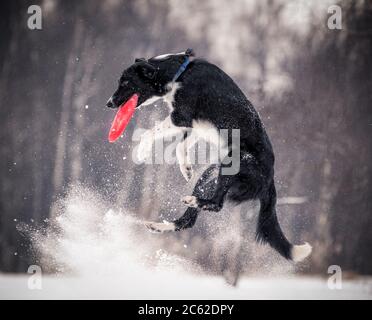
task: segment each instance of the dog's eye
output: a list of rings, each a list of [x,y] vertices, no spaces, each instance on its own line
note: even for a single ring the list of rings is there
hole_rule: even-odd
[[[120,86],[127,86],[129,84],[129,80],[125,80],[120,82]]]

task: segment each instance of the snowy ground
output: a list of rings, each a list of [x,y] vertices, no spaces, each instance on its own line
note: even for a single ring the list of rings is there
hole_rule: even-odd
[[[354,280],[344,281],[342,290],[329,290],[325,279],[300,277],[286,278],[244,278],[236,288],[226,285],[222,278],[183,275],[182,277],[173,275],[168,276],[159,273],[153,277],[149,274],[145,274],[146,278],[139,278],[139,275],[129,278],[69,278],[43,277],[41,290],[28,290],[28,276],[0,276],[0,299],[372,299],[372,279]]]
[[[253,274],[240,279],[237,287],[229,286],[222,277],[212,276],[204,271],[190,259],[166,251],[162,241],[167,235],[150,234],[135,215],[113,209],[109,210],[110,204],[104,202],[98,194],[84,188],[77,188],[57,204],[57,216],[52,217],[45,228],[38,226],[21,224],[17,225],[18,230],[30,238],[38,253],[34,258],[35,264],[43,273],[19,275],[0,274],[0,299],[372,299],[372,278],[357,278],[357,280],[343,280],[341,290],[330,290],[327,285],[327,278],[304,277],[296,274],[294,266],[275,254],[268,246],[260,247],[251,242],[252,248],[249,258],[245,263],[250,263],[249,269]],[[232,223],[221,223],[221,233],[218,227],[213,239],[221,248],[228,243],[234,242],[239,234]],[[193,250],[192,246],[183,244],[182,249]],[[46,275],[47,270],[55,272],[58,276]],[[42,289],[35,289],[39,283]],[[213,226],[217,225],[214,218]]]

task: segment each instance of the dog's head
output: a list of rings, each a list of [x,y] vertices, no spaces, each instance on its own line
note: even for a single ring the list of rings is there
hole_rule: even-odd
[[[130,99],[135,94],[139,94],[138,107],[147,100],[153,97],[160,97],[164,95],[168,92],[169,88],[168,84],[172,81],[175,75],[187,58],[194,55],[193,50],[189,49],[184,52],[175,54],[167,54],[154,57],[147,60],[143,58],[135,59],[135,63],[123,71],[123,72],[119,80],[118,87],[105,106],[112,108],[117,108]]]

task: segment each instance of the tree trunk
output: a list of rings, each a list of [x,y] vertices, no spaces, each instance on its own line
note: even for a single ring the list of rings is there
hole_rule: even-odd
[[[71,116],[71,106],[72,102],[73,88],[75,81],[75,76],[76,58],[79,46],[82,40],[83,32],[83,24],[77,19],[75,26],[73,37],[73,42],[67,62],[67,66],[64,80],[62,102],[58,134],[56,146],[54,171],[53,175],[54,195],[56,195],[62,191],[63,184],[66,177],[65,171],[66,147],[69,129],[70,129],[69,124]]]

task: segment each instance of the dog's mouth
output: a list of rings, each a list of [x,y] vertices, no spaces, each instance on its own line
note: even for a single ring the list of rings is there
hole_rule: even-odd
[[[126,102],[122,103],[117,112],[113,121],[110,129],[108,138],[111,143],[116,141],[122,134],[133,116],[138,103],[138,99],[139,95],[134,93]]]
[[[124,106],[131,100],[133,100],[134,97],[137,96],[137,99],[140,95],[137,93],[135,93],[133,94],[122,102],[120,105],[115,103],[112,97],[107,101],[106,106],[107,107],[111,109],[120,109]],[[138,102],[138,100],[136,100],[137,102],[134,108],[138,108],[139,107]]]
[[[137,93],[135,93],[126,100],[119,106],[119,109],[123,108],[130,100],[133,104],[134,102],[134,107],[133,107],[134,109],[138,108],[138,102],[139,94]]]

